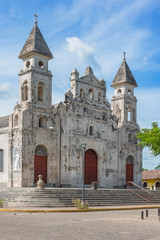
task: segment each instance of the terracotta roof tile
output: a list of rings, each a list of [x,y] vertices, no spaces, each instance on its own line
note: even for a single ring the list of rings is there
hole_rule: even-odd
[[[160,170],[146,170],[142,172],[142,180],[147,179],[156,179],[160,178]]]

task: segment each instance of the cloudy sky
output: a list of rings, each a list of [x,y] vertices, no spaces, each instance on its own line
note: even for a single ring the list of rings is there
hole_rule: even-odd
[[[82,77],[87,66],[89,65],[93,68],[95,76],[99,79],[102,77],[106,80],[107,90],[107,98],[110,99],[113,94],[113,90],[110,85],[123,59],[123,51],[127,52],[126,56],[127,62],[138,84],[135,94],[138,100],[138,122],[141,128],[150,127],[153,121],[160,123],[160,20],[160,1],[154,0],[87,0],[29,0],[25,1],[17,0],[0,0],[0,116],[8,115],[13,112],[14,105],[18,100],[18,73],[22,66],[22,61],[17,58],[34,24],[34,14],[38,14],[38,25],[48,45],[54,56],[54,59],[50,61],[50,69],[53,74],[53,103],[56,103],[64,99],[64,93],[69,89],[70,85],[69,79],[71,71],[76,67]],[[146,148],[143,155],[143,167],[152,169],[160,163],[160,157],[155,158],[150,155]]]

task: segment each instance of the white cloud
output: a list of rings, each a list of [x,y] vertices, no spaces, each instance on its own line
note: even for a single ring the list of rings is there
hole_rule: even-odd
[[[10,88],[10,84],[7,82],[3,82],[5,83],[1,83],[0,87],[0,91],[3,92],[5,92],[9,90]]]
[[[88,44],[85,43],[77,37],[71,37],[73,38],[68,38],[66,39],[67,43],[67,49],[69,52],[77,54],[78,58],[79,56],[80,61],[87,65],[91,65],[92,69],[94,66],[95,70],[100,68],[98,63],[97,63],[95,59],[94,52],[95,52],[93,47]]]

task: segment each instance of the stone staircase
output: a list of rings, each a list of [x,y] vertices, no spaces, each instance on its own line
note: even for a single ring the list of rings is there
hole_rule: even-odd
[[[12,207],[69,207],[73,207],[72,199],[82,199],[82,190],[75,188],[45,188],[44,190],[40,190],[36,188],[7,188],[0,190],[0,197],[6,200],[5,206]],[[142,196],[142,198],[137,195],[141,193],[135,194],[131,192],[126,189],[99,189],[95,190],[87,189],[85,191],[85,200],[87,200],[90,206],[105,206],[128,205],[141,205],[148,204],[146,200]],[[160,191],[151,191],[152,197],[150,204],[160,204]]]
[[[82,189],[64,188],[45,188],[44,190],[40,190],[36,188],[21,188],[17,189],[11,188],[5,190],[1,190],[0,194],[0,198],[6,199],[5,205],[9,207],[73,207],[72,199],[82,199]],[[85,200],[87,200],[90,206],[104,206],[127,205],[147,204],[145,200],[136,196],[136,195],[130,192],[126,189],[99,189],[95,190],[87,189],[85,191]]]

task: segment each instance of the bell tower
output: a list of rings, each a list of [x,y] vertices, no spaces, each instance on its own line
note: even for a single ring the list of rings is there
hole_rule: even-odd
[[[35,104],[42,107],[51,108],[52,104],[52,75],[48,68],[48,61],[53,58],[52,54],[47,45],[38,27],[37,22],[37,15],[35,15],[35,24],[18,57],[23,60],[23,69],[19,73],[19,95],[20,99],[19,100],[20,104],[24,104],[28,102]]]
[[[114,95],[112,98],[112,107],[113,113],[118,119],[118,125],[121,126],[125,123],[129,123],[136,124],[137,122],[137,100],[135,96],[134,95],[134,88],[138,86],[130,70],[126,61],[125,54],[127,53],[123,52],[124,56],[123,61],[111,85],[114,89]]]

